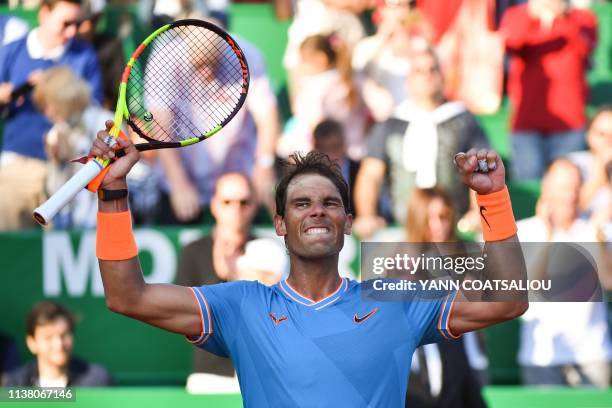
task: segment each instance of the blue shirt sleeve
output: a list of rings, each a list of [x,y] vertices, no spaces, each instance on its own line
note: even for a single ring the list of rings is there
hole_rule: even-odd
[[[450,330],[449,324],[453,306],[457,295],[456,290],[446,294],[441,292],[439,296],[425,300],[416,300],[405,303],[405,311],[408,321],[420,329],[421,337],[419,346],[444,340],[456,339],[460,337],[453,334]]]
[[[231,346],[234,341],[240,322],[242,305],[257,289],[259,283],[247,281],[232,282],[192,287],[192,292],[198,303],[202,320],[202,332],[197,338],[187,337],[187,340],[196,346],[223,357],[229,357]]]

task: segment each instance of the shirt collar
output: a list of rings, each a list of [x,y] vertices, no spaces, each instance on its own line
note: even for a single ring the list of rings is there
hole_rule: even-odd
[[[27,37],[26,44],[28,53],[32,59],[45,59],[57,61],[58,59],[62,57],[65,51],[66,47],[65,45],[61,45],[57,47],[51,49],[47,49],[43,48],[38,36],[39,28],[34,28],[36,29],[31,30]]]
[[[290,286],[286,279],[279,282],[279,287],[284,295],[291,300],[305,306],[314,308],[315,310],[319,310],[332,304],[337,301],[348,288],[348,278],[341,278],[341,281],[337,288],[328,296],[318,301],[315,301],[301,294],[296,290]]]

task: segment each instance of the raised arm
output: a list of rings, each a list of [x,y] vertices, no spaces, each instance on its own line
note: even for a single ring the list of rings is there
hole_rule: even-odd
[[[486,264],[485,272],[479,279],[486,280],[526,281],[527,276],[524,258],[516,233],[516,228],[508,192],[505,183],[505,169],[500,157],[492,150],[469,150],[467,154],[458,156],[455,162],[465,184],[476,192],[485,240]],[[527,293],[523,291],[483,291],[479,293],[458,294],[459,299],[454,304],[449,324],[452,333],[456,335],[490,326],[494,324],[513,319],[523,314],[528,309]],[[487,168],[486,172],[478,172],[479,161]]]
[[[166,284],[147,284],[144,280],[132,233],[127,197],[109,201],[99,200],[97,243],[97,251],[107,305],[112,311],[134,318],[163,329],[184,335],[197,336],[202,332],[201,318],[197,302],[190,288]],[[103,180],[101,188],[107,190],[116,190],[127,189],[126,175],[139,158],[139,153],[131,142],[120,139],[116,139],[127,154],[115,162]],[[112,126],[112,121],[107,121],[107,131],[100,131],[89,153],[106,159],[115,155],[103,141],[109,136],[107,132]]]

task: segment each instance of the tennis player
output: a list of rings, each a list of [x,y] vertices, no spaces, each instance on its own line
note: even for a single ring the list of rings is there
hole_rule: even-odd
[[[312,152],[304,157],[296,156],[277,187],[274,223],[277,234],[283,237],[289,253],[291,270],[288,279],[270,287],[254,282],[240,281],[191,288],[165,284],[147,284],[143,279],[130,219],[125,177],[140,156],[130,141],[118,140],[127,154],[117,160],[103,181],[99,204],[97,235],[97,250],[108,307],[112,310],[166,330],[184,335],[196,346],[218,355],[230,357],[236,368],[245,407],[403,407],[412,354],[419,345],[458,337],[464,333],[517,317],[526,311],[527,303],[522,301],[481,303],[455,300],[461,293],[450,293],[436,300],[404,302],[364,301],[361,284],[338,275],[338,255],[351,228],[348,188],[338,168],[323,154]],[[516,228],[504,179],[505,169],[495,151],[470,151],[456,157],[457,167],[467,185],[476,190],[483,217],[484,236],[487,241],[517,242]],[[108,136],[107,131],[100,131],[90,153],[107,158],[114,155],[104,142]],[[499,268],[497,276],[520,279],[524,277],[522,268],[516,268],[501,254],[498,262],[511,267]],[[490,172],[476,172],[479,167]]]

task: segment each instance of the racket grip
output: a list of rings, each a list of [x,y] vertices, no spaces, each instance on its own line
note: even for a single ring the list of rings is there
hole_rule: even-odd
[[[98,190],[104,178],[110,169],[112,165],[112,163],[111,163],[106,167],[92,180],[87,184],[86,189],[94,193],[96,193]]]
[[[86,187],[86,189],[94,193],[98,191],[101,184],[104,178],[110,169],[113,163],[111,163],[101,171]],[[121,157],[125,155],[124,151],[120,149],[119,145],[115,145],[115,152],[118,153],[116,157]],[[117,138],[119,137],[125,140],[128,140],[127,136],[124,132],[119,129]]]
[[[92,180],[102,171],[103,167],[97,160],[91,160],[76,173],[56,192],[44,203],[33,211],[33,215],[35,220],[42,225],[47,225],[50,220],[69,202]]]

